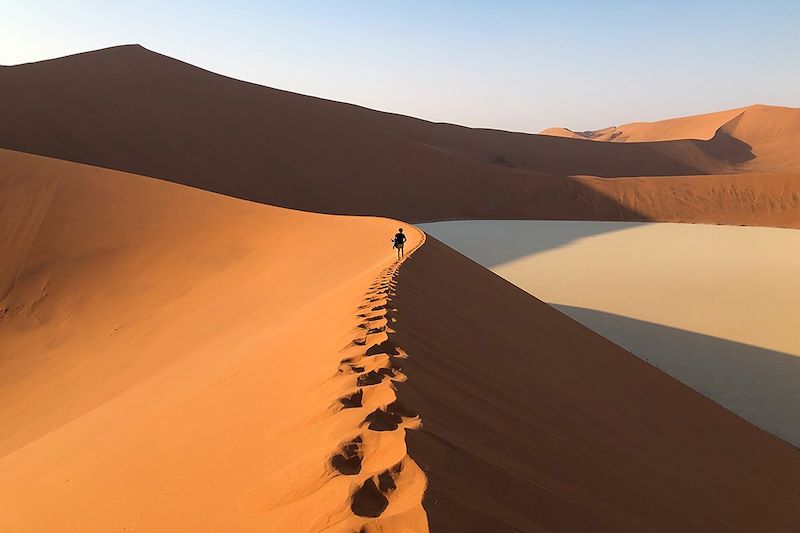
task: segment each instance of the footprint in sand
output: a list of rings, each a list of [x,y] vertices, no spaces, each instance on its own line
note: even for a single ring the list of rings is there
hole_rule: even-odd
[[[357,384],[359,387],[377,385],[383,381],[384,376],[394,377],[395,373],[393,369],[384,367],[373,370],[365,374],[358,376],[357,380]]]
[[[362,407],[363,392],[362,388],[357,390],[357,391],[347,396],[340,398],[339,401],[342,405],[342,409],[357,408]]]
[[[343,475],[357,475],[361,470],[363,456],[362,451],[362,437],[358,436],[343,445],[340,452],[331,457],[330,462],[332,467],[339,473]]]
[[[359,516],[375,518],[380,516],[388,506],[389,503],[388,496],[397,489],[395,479],[402,469],[402,463],[398,463],[391,468],[388,469],[376,476],[367,479],[361,487],[353,494],[351,504],[351,509],[353,513]]]

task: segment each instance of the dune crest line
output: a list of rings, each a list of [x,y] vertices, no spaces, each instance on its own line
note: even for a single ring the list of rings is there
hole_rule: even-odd
[[[358,347],[358,353],[340,360],[339,373],[353,376],[354,388],[337,400],[339,412],[351,409],[361,409],[368,413],[358,424],[352,437],[341,443],[328,459],[335,475],[353,477],[348,505],[351,514],[346,521],[347,525],[356,525],[361,532],[393,530],[402,523],[404,527],[412,523],[415,531],[428,531],[427,517],[421,503],[427,484],[427,478],[415,461],[408,455],[405,439],[406,430],[416,430],[422,425],[417,413],[403,404],[398,397],[394,383],[405,381],[406,377],[402,370],[402,361],[410,356],[392,340],[392,324],[398,320],[391,305],[397,286],[395,279],[401,264],[425,242],[425,234],[414,227],[421,237],[420,242],[402,258],[380,272],[365,292],[363,302],[357,309],[357,335],[345,349]],[[339,521],[333,528],[344,525]]]

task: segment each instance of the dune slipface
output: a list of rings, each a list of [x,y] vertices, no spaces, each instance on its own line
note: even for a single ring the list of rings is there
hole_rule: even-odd
[[[2,150],[0,154],[0,239],[4,253],[0,307],[0,486],[1,531],[258,531],[427,530],[427,521],[421,502],[426,477],[406,453],[405,431],[418,425],[418,417],[399,407],[392,384],[404,378],[388,348],[387,300],[395,271],[389,240],[398,224],[390,220],[309,214],[250,203],[148,178]],[[418,243],[418,232],[409,229],[409,247]],[[358,383],[361,375],[380,374],[368,383]]]
[[[794,445],[800,447],[800,400],[796,385],[800,379],[800,339],[797,328],[797,302],[800,297],[800,253],[800,232],[792,229],[689,224],[558,221],[455,221],[422,225],[424,230],[517,286],[555,307],[751,422]]]
[[[589,139],[599,141],[628,142],[644,142],[693,139],[698,140],[708,140],[714,137],[717,131],[727,123],[748,110],[748,107],[734,109],[717,112],[650,122],[637,122],[604,128],[600,130],[576,132],[566,128],[555,127],[542,130],[542,134],[565,137]]]
[[[273,205],[320,212],[388,216],[416,222],[455,219],[550,219],[654,221],[758,224],[799,226],[800,166],[796,148],[800,132],[799,110],[760,106],[623,128],[632,142],[591,142],[584,137],[562,138],[440,124],[285,92],[220,76],[136,46],[122,46],[52,60],[0,69],[0,110],[6,127],[0,129],[0,147],[136,173]],[[750,216],[753,197],[771,210]],[[607,178],[632,178],[621,183]]]
[[[398,278],[396,339],[413,357],[402,367],[409,379],[400,386],[399,395],[422,416],[423,428],[409,435],[409,452],[430,478],[425,503],[432,531],[793,531],[800,522],[800,455],[795,448],[760,430],[648,364],[428,236],[426,244],[405,263]]]

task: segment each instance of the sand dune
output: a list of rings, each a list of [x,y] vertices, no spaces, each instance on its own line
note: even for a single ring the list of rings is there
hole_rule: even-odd
[[[687,139],[706,140],[713,138],[718,129],[750,108],[745,107],[716,112],[669,119],[651,122],[635,122],[618,126],[614,126],[592,131],[575,132],[566,128],[560,128],[556,127],[543,130],[541,134],[565,137],[580,138],[601,141],[628,142],[645,142]]]
[[[619,178],[611,180],[592,177],[577,177],[572,179],[581,185],[575,188],[573,201],[582,207],[582,211],[592,215],[585,217],[574,217],[567,211],[562,217],[540,217],[565,220],[637,221],[681,222],[711,224],[766,226],[800,228],[800,172],[786,173],[756,173],[710,176],[671,176],[666,183],[663,178]]]
[[[792,148],[798,127],[795,110],[755,107],[735,115],[632,128],[644,137],[695,131],[698,138],[627,142],[596,142],[438,124],[262,87],[220,76],[138,47],[124,46],[0,70],[0,248],[0,497],[0,531],[428,531],[791,531],[800,520],[800,457],[794,449],[433,239],[409,227],[409,259],[397,264],[388,243],[398,221],[331,214],[387,216],[417,221],[465,218],[520,218],[684,221],[800,227],[800,164]]]
[[[408,435],[410,455],[425,469],[430,481],[424,502],[433,531],[792,531],[800,519],[800,456],[795,449],[751,425],[649,365],[428,236],[426,244],[400,269],[396,299],[396,341],[412,355],[402,366],[409,379],[399,387],[399,396],[420,412],[423,428]]]
[[[544,129],[539,133],[542,135],[546,135],[558,137],[578,139],[591,139],[591,138],[595,132],[591,131],[574,131],[564,127],[552,127]]]
[[[6,288],[0,307],[0,497],[6,504],[0,518],[2,531],[287,531],[427,529],[425,514],[420,504],[426,478],[406,453],[403,428],[419,422],[391,405],[395,396],[389,381],[403,378],[400,372],[382,369],[390,363],[382,342],[387,339],[386,298],[394,271],[389,239],[398,224],[390,220],[305,214],[241,201],[146,178],[2,150],[0,154],[0,241],[4,244],[3,281]],[[358,311],[370,284],[367,309]]]
[[[392,220],[308,214],[241,201],[138,176],[0,150],[0,191],[26,200],[3,205],[3,242],[14,243],[13,266],[6,269],[0,341],[0,497],[11,504],[0,516],[0,529],[18,531],[190,530],[195,531],[426,531],[429,526],[442,531],[703,529],[781,531],[796,523],[800,458],[795,451],[432,239],[401,265],[393,263],[387,240],[398,224]],[[410,230],[412,248],[420,239]]]
[[[722,126],[720,131],[729,136],[740,140],[753,147],[754,159],[743,167],[748,170],[771,171],[800,168],[800,113],[800,109],[780,108],[765,106],[752,106],[743,113]]]
[[[752,158],[735,167],[739,172],[762,171],[783,171],[800,169],[800,156],[797,149],[800,138],[800,109],[761,105],[754,105],[746,107],[718,112],[651,122],[637,122],[595,131],[575,132],[565,128],[550,128],[542,131],[545,135],[622,143],[640,143],[694,139],[704,141],[716,141],[718,145],[725,145],[729,150],[731,139],[739,142],[739,150],[752,151]],[[713,144],[711,149],[714,154]]]
[[[721,134],[709,139],[635,143],[603,143],[439,124],[290,93],[226,78],[132,45],[0,69],[0,108],[6,127],[0,129],[2,147],[146,175],[273,205],[330,213],[382,215],[414,221],[478,218],[602,219],[720,222],[729,223],[730,213],[749,210],[748,195],[755,188],[782,211],[761,217],[760,224],[784,225],[787,196],[796,205],[800,187],[791,150],[796,143],[784,141],[797,124],[770,118],[758,135]],[[752,177],[734,179],[723,175],[761,168],[771,173],[794,173],[792,180]],[[570,177],[577,175],[605,177],[645,177],[621,186]],[[680,182],[681,194],[673,194],[673,181],[661,177],[711,175],[695,190],[693,180]],[[764,117],[796,112],[779,108],[766,108]],[[786,125],[771,135],[772,122]],[[748,131],[759,132],[763,126],[748,126]],[[761,124],[763,116],[753,116],[754,123]],[[753,223],[747,218],[732,223]]]
[[[800,337],[797,332],[796,307],[800,294],[800,284],[796,274],[800,269],[800,232],[786,229],[675,224],[645,224],[598,222],[488,221],[462,221],[422,225],[427,231],[522,288],[562,310],[758,426],[800,447],[800,402],[795,389],[800,376]]]

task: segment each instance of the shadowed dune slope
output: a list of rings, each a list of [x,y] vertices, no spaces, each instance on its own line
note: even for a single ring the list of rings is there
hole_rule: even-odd
[[[264,203],[318,212],[380,215],[418,221],[470,218],[540,218],[661,220],[662,213],[678,212],[688,220],[694,215],[682,212],[687,202],[716,204],[718,198],[661,196],[671,188],[669,182],[649,179],[654,184],[642,193],[657,208],[645,215],[607,195],[600,187],[590,187],[567,176],[588,175],[605,177],[715,174],[737,172],[755,158],[752,145],[727,134],[706,140],[676,140],[648,143],[601,143],[441,124],[285,92],[224,77],[135,46],[122,46],[58,59],[0,69],[0,110],[5,120],[0,132],[0,147],[55,157],[159,178]],[[728,184],[728,178],[720,177],[720,187]]]
[[[424,502],[433,531],[793,531],[800,520],[800,454],[794,448],[751,425],[605,339],[428,236],[427,243],[402,266],[398,280],[396,340],[412,357],[402,366],[409,380],[400,386],[399,395],[422,415],[423,428],[408,435],[409,453],[425,469],[430,483]]]
[[[715,224],[766,226],[800,228],[800,172],[782,173],[760,173],[755,173],[712,176],[679,176],[667,178],[649,178],[645,177],[621,178],[610,180],[592,177],[578,177],[572,178],[581,185],[575,188],[576,192],[575,202],[583,206],[583,211],[592,215],[585,217],[591,220],[681,222]],[[597,201],[598,195],[605,200]]]
[[[356,315],[371,282],[387,285],[393,257],[388,241],[398,222],[382,219],[309,214],[239,200],[149,178],[0,149],[0,243],[3,247],[0,305],[0,500],[4,501],[0,531],[311,531],[428,529],[421,500],[426,478],[405,453],[404,426],[372,431],[362,421],[395,400],[388,378],[367,388],[346,410],[342,399],[358,392],[357,374],[339,361],[373,352],[365,370],[381,369],[389,357],[379,345],[387,339],[385,311],[371,311],[370,330],[359,328]],[[385,306],[386,288],[370,290],[371,307]],[[375,491],[357,490],[374,479],[380,480]],[[411,246],[419,240],[417,232],[409,232]],[[333,458],[347,454],[344,467]]]
[[[0,90],[5,127],[0,128],[0,146],[8,148],[147,175],[270,204],[322,212],[387,215],[413,219],[484,217],[499,209],[520,215],[530,210],[545,210],[559,184],[546,177],[498,166],[407,139],[389,126],[416,120],[263,87],[226,78],[132,45],[5,69],[0,72]],[[486,206],[486,197],[496,198],[495,206]]]

